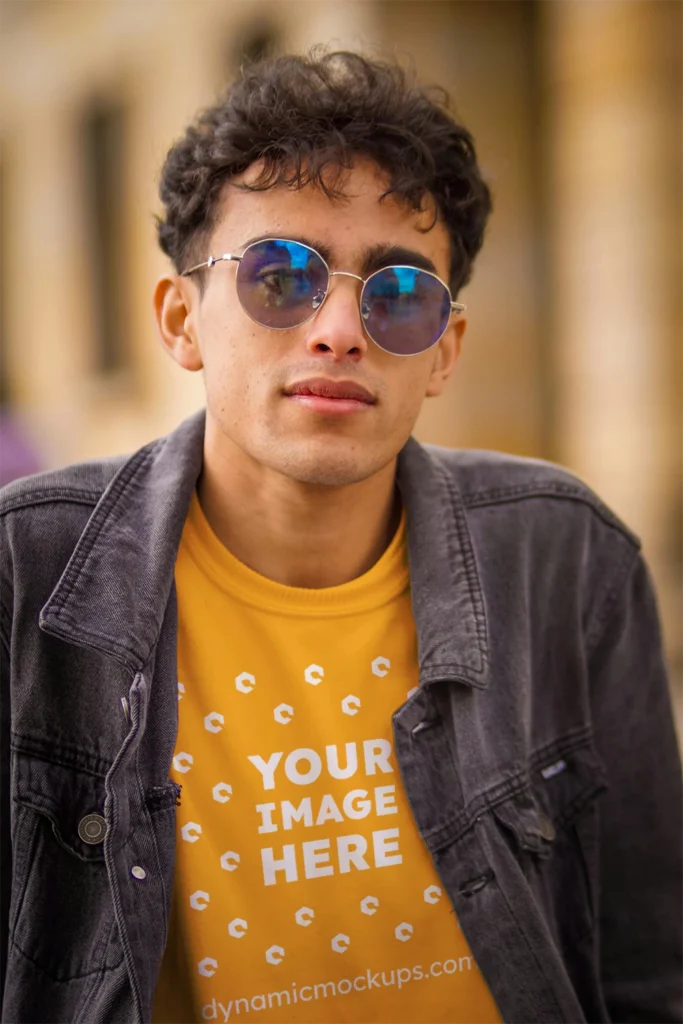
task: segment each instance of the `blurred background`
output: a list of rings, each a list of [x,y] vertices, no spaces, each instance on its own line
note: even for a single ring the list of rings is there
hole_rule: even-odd
[[[683,521],[682,101],[682,4],[677,0],[175,0],[0,0],[0,479],[132,449],[171,429],[203,402],[202,382],[164,357],[153,327],[151,295],[166,260],[155,246],[156,181],[167,150],[199,108],[212,103],[246,58],[323,43],[380,56],[390,54],[414,66],[423,82],[446,85],[461,119],[471,130],[496,204],[487,240],[464,298],[470,322],[457,374],[442,397],[426,403],[415,433],[418,439],[454,447],[492,448],[562,462],[591,485],[640,537],[655,578],[672,681],[679,706],[683,673],[682,617]]]

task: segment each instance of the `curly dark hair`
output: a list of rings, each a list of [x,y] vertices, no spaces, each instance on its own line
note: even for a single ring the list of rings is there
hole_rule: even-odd
[[[157,219],[158,242],[178,272],[207,257],[203,250],[213,231],[223,185],[261,159],[262,173],[244,189],[263,190],[279,185],[300,188],[312,182],[332,199],[344,194],[339,185],[343,171],[351,165],[354,155],[369,156],[388,176],[390,187],[381,198],[395,194],[419,212],[430,195],[451,237],[450,285],[454,295],[470,278],[473,261],[481,246],[492,198],[478,166],[472,136],[451,114],[448,94],[441,87],[423,88],[396,63],[372,60],[349,51],[321,52],[313,49],[307,56],[287,55],[261,60],[242,69],[241,76],[217,103],[204,111],[166,155],[158,190],[166,213]]]

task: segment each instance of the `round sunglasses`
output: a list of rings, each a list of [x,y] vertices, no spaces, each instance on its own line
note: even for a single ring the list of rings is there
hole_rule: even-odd
[[[185,270],[181,276],[187,276],[204,267],[210,268],[220,261],[237,261],[236,288],[240,304],[249,317],[261,326],[275,330],[286,330],[300,326],[312,318],[323,304],[329,292],[330,281],[333,276],[349,276],[363,283],[358,305],[366,334],[382,350],[398,356],[413,356],[425,351],[437,343],[443,335],[453,313],[462,313],[467,307],[452,300],[450,289],[439,277],[428,271],[409,266],[387,266],[375,272],[365,279],[350,272],[330,270],[324,258],[314,249],[300,242],[285,239],[267,238],[249,244],[241,255],[226,253]]]

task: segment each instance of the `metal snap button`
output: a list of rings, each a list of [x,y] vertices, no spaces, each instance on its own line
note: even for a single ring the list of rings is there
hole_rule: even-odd
[[[539,828],[542,838],[551,843],[556,837],[556,831],[553,823],[549,817],[543,813],[539,813]]]
[[[424,731],[436,727],[440,722],[440,717],[436,716],[437,717],[428,718],[424,719],[416,724],[411,730],[411,735],[415,736]]]
[[[485,873],[466,882],[458,891],[458,894],[469,898],[480,891],[494,879],[494,874],[492,870],[488,869]]]
[[[140,866],[136,865],[131,868],[131,873],[136,879],[140,880],[144,880],[146,877],[146,872],[144,868]]]
[[[92,813],[81,819],[78,826],[78,833],[81,840],[88,844],[93,845],[101,843],[104,839],[106,833],[107,827],[106,821],[100,814]]]

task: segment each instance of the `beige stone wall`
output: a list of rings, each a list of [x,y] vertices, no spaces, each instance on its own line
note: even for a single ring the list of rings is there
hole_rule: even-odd
[[[544,5],[544,76],[548,117],[550,288],[555,376],[556,457],[587,479],[642,538],[644,552],[655,575],[672,671],[678,680],[683,675],[681,566],[683,350],[682,260],[682,66],[683,8],[679,2],[642,0],[575,0]]]

